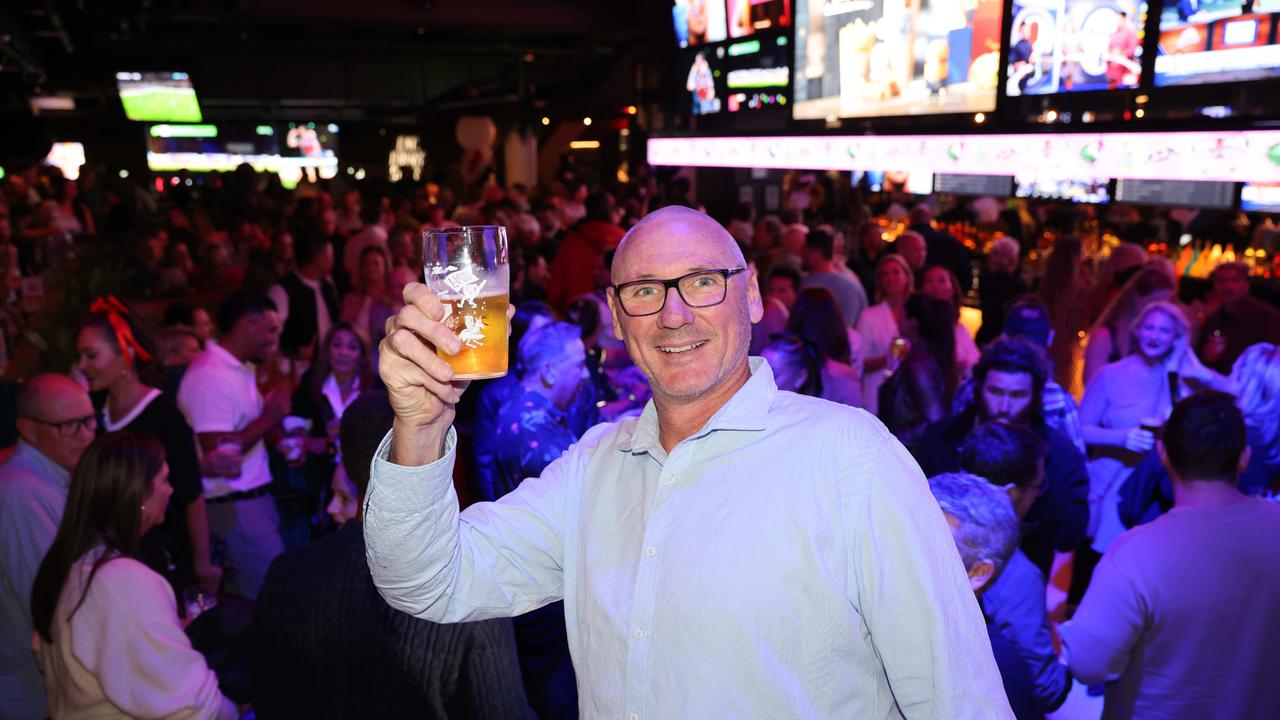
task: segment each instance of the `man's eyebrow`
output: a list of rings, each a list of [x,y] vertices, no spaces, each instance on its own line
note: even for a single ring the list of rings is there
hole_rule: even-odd
[[[690,266],[686,271],[673,277],[667,278],[663,278],[651,273],[643,273],[630,280],[619,283],[619,285],[637,281],[652,280],[662,280],[673,279],[693,273],[722,269],[705,265]]]

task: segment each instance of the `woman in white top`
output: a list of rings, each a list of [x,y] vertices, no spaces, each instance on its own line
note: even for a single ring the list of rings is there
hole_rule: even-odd
[[[954,331],[957,367],[957,381],[962,382],[970,376],[972,368],[980,358],[980,353],[974,339],[959,320],[962,301],[957,279],[951,270],[943,266],[934,265],[927,268],[924,273],[922,281],[922,293],[933,298],[949,302],[952,306],[955,316]]]
[[[65,513],[56,536],[37,573],[30,602],[37,635],[34,644],[49,700],[51,716],[63,720],[118,718],[180,718],[230,720],[238,717],[237,707],[219,691],[217,677],[183,631],[173,591],[163,578],[137,560],[140,536],[161,523],[170,493],[163,447],[156,438],[125,432],[102,435],[87,448],[71,479]]]
[[[876,303],[863,311],[858,323],[857,330],[863,345],[864,368],[862,393],[863,407],[874,414],[878,412],[878,400],[879,388],[891,374],[885,372],[891,361],[890,352],[893,340],[899,337],[906,300],[914,290],[914,275],[907,261],[900,254],[892,253],[881,257],[876,268]]]
[[[1154,447],[1157,437],[1153,431],[1162,426],[1178,399],[1201,388],[1227,389],[1227,380],[1202,365],[1191,350],[1191,329],[1186,313],[1181,307],[1166,301],[1155,301],[1139,311],[1132,324],[1129,356],[1101,367],[1087,386],[1079,409],[1084,439],[1089,451],[1090,505],[1090,535],[1093,549],[1101,554],[1124,529],[1119,519],[1118,504],[1121,488],[1137,463]]]

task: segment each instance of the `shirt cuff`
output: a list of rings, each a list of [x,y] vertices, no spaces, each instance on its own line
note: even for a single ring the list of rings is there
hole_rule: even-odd
[[[389,431],[377,448],[370,467],[370,482],[365,503],[365,512],[375,501],[380,511],[393,511],[400,509],[416,513],[422,508],[439,500],[443,490],[452,490],[453,469],[456,459],[457,434],[452,425],[447,432],[442,456],[430,464],[414,467],[399,465],[389,460],[393,431]]]

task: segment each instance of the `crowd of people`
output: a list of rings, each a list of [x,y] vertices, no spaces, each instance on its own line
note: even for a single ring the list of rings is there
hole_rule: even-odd
[[[1239,227],[1170,215],[1120,217],[1106,258],[1086,258],[1080,209],[1028,203],[1006,209],[860,192],[789,176],[782,211],[763,216],[747,203],[716,225],[695,209],[688,180],[645,177],[610,192],[567,177],[542,188],[484,186],[473,198],[434,184],[305,185],[291,192],[250,171],[158,192],[86,170],[78,182],[32,165],[0,184],[0,351],[11,386],[14,444],[0,468],[0,720],[54,717],[391,717],[410,709],[436,717],[564,718],[605,713],[631,715],[637,689],[611,671],[628,663],[669,663],[651,683],[669,691],[647,711],[685,716],[738,681],[741,714],[823,715],[828,709],[916,703],[945,715],[979,707],[961,695],[995,677],[1017,718],[1039,718],[1062,706],[1074,682],[1105,689],[1106,717],[1260,717],[1280,699],[1269,630],[1280,631],[1278,550],[1280,466],[1280,313],[1245,263],[1222,263],[1199,285],[1149,248],[1153,233],[1192,228],[1244,237]],[[448,398],[446,452],[389,456],[403,440],[406,351],[394,331],[432,305],[421,293],[422,231],[457,225],[505,225],[511,242],[511,373]],[[704,628],[698,641],[655,637],[651,659],[611,636],[612,622],[636,623],[634,639],[652,638],[663,618]],[[920,576],[889,583],[830,575],[847,554],[859,563],[899,563]],[[684,554],[685,569],[647,570],[623,541]],[[665,282],[665,301],[651,314],[618,287],[634,280]],[[812,673],[814,659],[849,665],[856,702]],[[1046,590],[1061,555],[1071,554],[1069,595],[1063,608],[1048,608]],[[734,571],[789,538],[805,549],[759,565],[749,590]],[[738,371],[737,394],[689,418],[672,408],[714,393]],[[991,231],[985,246],[968,247],[939,220],[961,216]],[[947,682],[913,686],[911,663],[926,657]],[[645,487],[583,486],[583,479],[643,474]],[[680,384],[718,362],[726,371],[695,393]],[[874,649],[826,646],[831,633],[860,634]],[[959,560],[939,570],[938,544],[949,528]],[[863,626],[839,611],[845,582],[852,589]],[[799,472],[815,482],[783,487],[760,480]],[[748,453],[740,433],[763,430],[770,440]],[[778,601],[767,621],[745,592]],[[656,324],[652,348],[635,339],[645,318]],[[448,564],[422,547],[458,547]],[[426,487],[409,465],[427,465],[435,485]],[[879,517],[844,494],[886,507]],[[728,349],[711,359],[695,353],[720,343]]]

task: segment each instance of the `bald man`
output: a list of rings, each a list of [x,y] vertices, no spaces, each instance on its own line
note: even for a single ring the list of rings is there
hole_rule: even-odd
[[[0,720],[42,719],[48,717],[44,688],[31,648],[33,629],[30,608],[30,595],[36,572],[55,536],[63,515],[72,470],[96,433],[97,421],[89,396],[81,386],[65,375],[45,374],[28,379],[19,392],[17,429],[21,440],[12,456],[0,468]]]
[[[629,232],[616,253],[608,296],[617,334],[650,381],[654,397],[641,416],[597,426],[544,470],[496,503],[477,503],[460,514],[451,479],[455,458],[454,407],[465,388],[434,351],[456,352],[461,345],[442,323],[441,302],[419,284],[405,290],[407,305],[391,322],[379,364],[397,419],[375,457],[366,505],[367,555],[375,582],[390,604],[421,618],[449,622],[518,615],[563,598],[583,718],[1011,718],[982,618],[942,515],[916,463],[878,421],[864,411],[778,390],[768,364],[747,354],[752,325],[763,313],[757,279],[728,233],[700,212],[669,206],[646,217]]]

